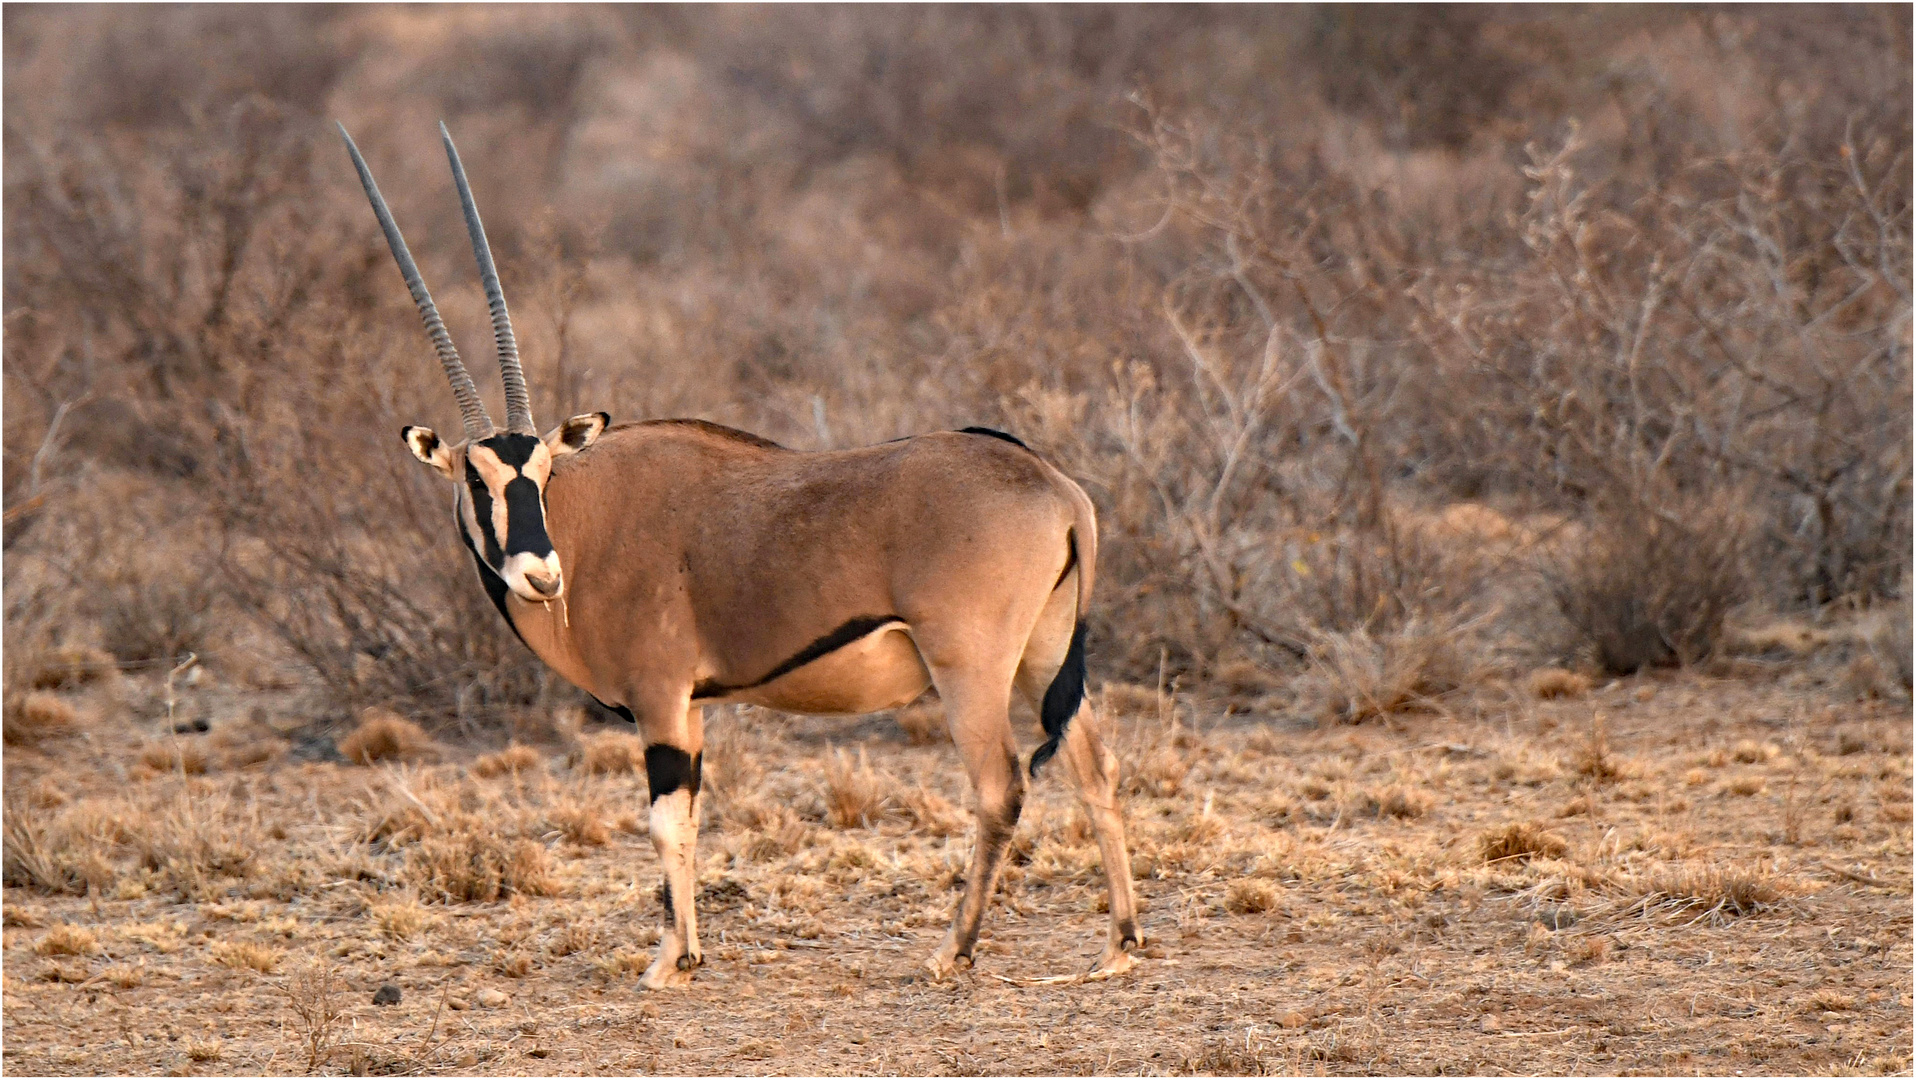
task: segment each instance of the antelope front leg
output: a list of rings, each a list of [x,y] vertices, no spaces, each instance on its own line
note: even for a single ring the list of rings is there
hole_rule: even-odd
[[[650,832],[661,864],[664,922],[658,952],[641,979],[643,988],[658,989],[690,983],[693,969],[702,963],[695,910],[696,886],[696,844],[699,821],[699,796],[702,762],[702,733],[698,724],[698,709],[690,712],[688,729],[673,733],[671,741],[648,741],[645,757],[650,798]]]

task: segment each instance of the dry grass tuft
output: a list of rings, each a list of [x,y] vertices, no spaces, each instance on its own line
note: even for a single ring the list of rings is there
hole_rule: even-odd
[[[425,759],[436,755],[436,744],[419,725],[387,709],[375,707],[363,711],[359,727],[337,742],[337,748],[342,755],[356,764],[367,765],[382,761],[411,761]]]
[[[1568,843],[1563,837],[1534,822],[1517,822],[1481,834],[1479,841],[1480,854],[1485,863],[1495,863],[1511,860],[1526,862],[1539,858],[1559,859],[1568,852]]]
[[[34,946],[34,952],[43,956],[91,956],[101,953],[101,947],[96,934],[91,929],[61,922],[50,928]]]
[[[861,745],[855,759],[843,750],[834,750],[825,762],[823,790],[826,822],[839,829],[869,827],[878,822],[895,803],[894,796],[898,786],[895,780],[871,767],[865,748]]]
[[[620,732],[602,732],[594,735],[583,737],[581,741],[580,764],[587,773],[593,775],[644,774],[644,744],[637,736]]]
[[[1318,633],[1311,649],[1311,669],[1306,675],[1304,697],[1315,702],[1315,711],[1321,719],[1356,724],[1403,713],[1440,711],[1441,701],[1471,683],[1477,673],[1465,650],[1459,646],[1458,627],[1424,627],[1415,622],[1396,632],[1375,637],[1363,628],[1346,633]]]
[[[170,737],[148,744],[140,753],[140,762],[155,773],[173,773],[194,776],[206,774],[210,764],[210,757],[202,743],[198,740]]]
[[[505,841],[482,822],[472,821],[452,830],[426,836],[408,850],[404,876],[423,898],[457,902],[493,902],[515,893],[537,896],[557,895],[557,884],[552,875],[549,855],[543,846],[530,840]]]
[[[219,1061],[223,1055],[224,1045],[222,1040],[216,1037],[204,1039],[187,1039],[184,1044],[184,1050],[190,1061],[203,1063]]]
[[[77,689],[104,680],[117,673],[117,663],[113,656],[103,650],[89,646],[69,646],[53,650],[35,665],[28,683],[32,688],[42,690],[60,690]]]
[[[71,704],[54,694],[42,691],[36,691],[7,702],[0,720],[0,736],[8,745],[28,745],[46,738],[71,733],[78,725],[78,712]]]
[[[1383,789],[1365,792],[1357,808],[1363,815],[1404,820],[1422,817],[1434,804],[1434,799],[1425,792],[1406,785],[1392,785]]]
[[[531,747],[517,743],[512,743],[499,752],[482,756],[472,765],[472,773],[478,777],[489,778],[504,775],[516,776],[524,772],[536,770],[543,760],[539,752]]]
[[[1785,895],[1772,873],[1764,867],[1688,866],[1662,870],[1622,886],[1634,895],[1621,913],[1660,911],[1670,915],[1687,917],[1689,921],[1718,921],[1760,913],[1777,905]]]
[[[1574,750],[1571,763],[1572,769],[1576,774],[1601,783],[1615,780],[1623,776],[1623,770],[1610,753],[1603,722],[1600,714],[1593,716],[1589,734]]]
[[[1753,740],[1741,740],[1735,744],[1731,751],[1731,759],[1739,763],[1750,764],[1765,762],[1775,758],[1782,752],[1774,743],[1760,743]]]
[[[1278,905],[1279,897],[1276,887],[1270,882],[1254,878],[1245,878],[1233,882],[1228,889],[1225,903],[1228,910],[1240,914],[1252,914],[1270,911]]]
[[[552,827],[560,831],[568,842],[578,845],[592,847],[603,846],[609,842],[611,833],[601,806],[593,802],[584,802],[567,799],[559,802],[546,814]]]
[[[1579,697],[1589,692],[1592,686],[1592,680],[1585,675],[1562,668],[1551,667],[1536,670],[1529,676],[1528,685],[1531,692],[1537,698],[1547,700]]]
[[[218,942],[211,947],[211,955],[218,964],[236,969],[248,969],[264,974],[273,973],[281,958],[281,951],[269,945],[247,942]]]
[[[915,746],[931,745],[949,740],[949,732],[942,705],[937,703],[921,703],[908,706],[897,711],[893,717],[909,744]]]
[[[444,923],[444,916],[410,897],[380,899],[368,907],[368,913],[385,937],[395,940],[409,940],[429,929]]]

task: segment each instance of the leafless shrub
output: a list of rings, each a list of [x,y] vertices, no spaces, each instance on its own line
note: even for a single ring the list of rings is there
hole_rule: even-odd
[[[1589,653],[1605,671],[1624,675],[1647,667],[1697,663],[1717,648],[1726,615],[1746,597],[1736,528],[1721,515],[1697,515],[1684,520],[1669,512],[1653,512],[1636,506],[1599,520],[1586,529],[1587,541],[1571,554],[1559,556],[1544,569],[1550,594],[1571,629],[1575,648]]]
[[[336,969],[328,960],[311,961],[286,979],[283,988],[294,1016],[293,1029],[306,1053],[308,1073],[318,1069],[329,1055],[336,1038],[336,1029],[345,1016],[344,987]]]

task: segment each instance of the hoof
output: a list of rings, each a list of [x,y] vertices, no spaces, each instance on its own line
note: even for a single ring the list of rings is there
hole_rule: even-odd
[[[1101,976],[1121,974],[1132,969],[1136,962],[1131,950],[1139,946],[1141,942],[1127,935],[1121,942],[1109,945],[1097,963],[1092,969],[1092,973]]]
[[[649,990],[658,990],[689,985],[692,980],[692,967],[680,965],[686,958],[670,961],[660,957],[651,964],[640,979],[640,987]]]
[[[928,958],[920,970],[921,975],[933,981],[941,981],[955,973],[959,969],[972,967],[973,960],[969,953],[946,958],[941,951]]]

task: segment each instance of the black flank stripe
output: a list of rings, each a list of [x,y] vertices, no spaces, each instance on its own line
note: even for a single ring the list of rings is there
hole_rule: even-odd
[[[815,640],[761,678],[745,684],[727,685],[711,680],[700,681],[694,688],[693,699],[714,698],[764,685],[863,637],[888,624],[904,621],[895,615],[854,617],[827,634]]]

